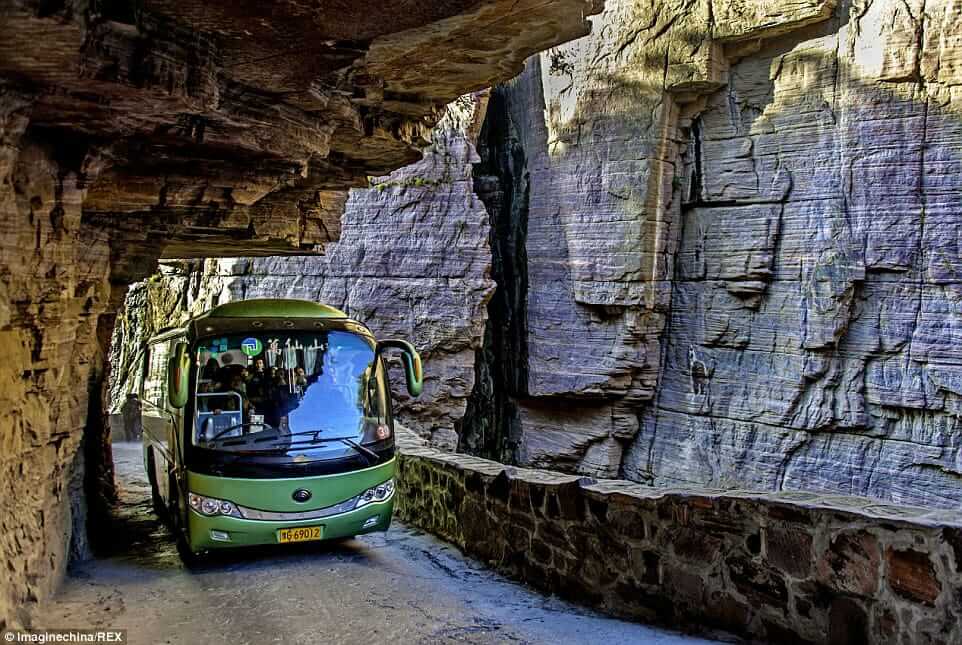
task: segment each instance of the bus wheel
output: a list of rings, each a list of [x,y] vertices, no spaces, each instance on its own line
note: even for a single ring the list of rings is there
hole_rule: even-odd
[[[147,463],[147,473],[151,496],[152,507],[156,516],[162,520],[167,520],[167,510],[159,491],[156,476],[156,469],[152,450],[148,450]]]
[[[179,557],[186,568],[191,569],[196,567],[201,563],[201,559],[199,555],[191,550],[187,536],[187,528],[184,524],[180,504],[179,491],[177,487],[175,478],[171,475],[169,486],[171,503],[170,508],[170,514],[171,520],[170,525],[175,537],[176,547]]]
[[[194,552],[190,548],[186,538],[180,531],[176,541],[177,553],[183,564],[187,569],[194,569],[198,567],[202,564],[202,555]]]

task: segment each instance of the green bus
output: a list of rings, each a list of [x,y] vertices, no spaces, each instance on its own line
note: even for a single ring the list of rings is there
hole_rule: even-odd
[[[368,328],[333,307],[302,300],[264,299],[226,303],[191,319],[185,326],[160,332],[148,341],[140,393],[144,459],[155,510],[170,523],[185,561],[211,549],[341,538],[388,529],[393,512],[396,460],[390,384],[383,354],[400,349],[409,394],[418,397],[423,386],[421,359],[410,343],[400,340],[377,341]]]

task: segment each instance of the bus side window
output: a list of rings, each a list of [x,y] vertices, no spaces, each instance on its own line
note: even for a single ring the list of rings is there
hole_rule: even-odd
[[[166,408],[167,382],[167,364],[171,345],[171,341],[164,341],[149,346],[148,367],[143,390],[143,399],[153,406],[162,409]]]

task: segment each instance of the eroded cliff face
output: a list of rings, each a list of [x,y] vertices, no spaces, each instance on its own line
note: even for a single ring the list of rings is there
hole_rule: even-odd
[[[263,3],[147,2],[41,2],[18,0],[0,8],[7,37],[0,46],[0,78],[31,95],[30,125],[56,133],[60,143],[92,141],[110,162],[90,182],[84,204],[85,218],[123,231],[129,246],[139,246],[151,257],[196,257],[317,250],[336,238],[347,188],[417,160],[447,102],[517,74],[526,57],[546,46],[587,33],[585,16],[601,8],[583,0],[470,2],[369,2],[357,7],[325,2],[290,2],[279,9]]]
[[[472,163],[478,160],[473,143],[485,110],[486,94],[464,97],[450,106],[420,161],[381,178],[371,178],[372,188],[351,190],[341,224],[341,241],[328,246],[325,256],[246,258],[167,263],[160,274],[132,286],[114,334],[112,362],[116,369],[110,398],[117,411],[142,370],[140,346],[152,333],[226,301],[267,297],[293,297],[327,303],[368,324],[378,338],[398,337],[412,340],[426,364],[424,393],[415,400],[406,394],[402,369],[396,365],[391,377],[399,420],[431,441],[433,445],[450,450],[458,445],[454,425],[464,416],[467,399],[474,386],[474,359],[484,332],[486,305],[495,288],[490,276],[489,224],[485,207],[473,192]]]
[[[499,90],[506,127],[517,135],[525,168],[508,172],[528,195],[525,223],[526,297],[523,304],[527,385],[511,395],[519,419],[509,443],[520,463],[673,486],[686,484],[763,489],[811,489],[875,497],[902,503],[957,507],[962,503],[962,351],[962,218],[958,209],[961,112],[956,38],[962,14],[954,2],[696,2],[608,2],[590,36],[532,58],[522,76]]]
[[[959,160],[962,129],[955,42],[962,20],[956,3],[927,1],[911,3],[870,2],[840,7],[831,21],[774,41],[732,67],[728,87],[710,97],[695,126],[686,168],[689,184],[657,405],[643,417],[644,429],[625,464],[626,472],[666,485],[689,482],[771,489],[816,489],[871,496],[903,503],[962,507],[962,264]]]
[[[0,554],[5,579],[0,596],[0,624],[24,619],[14,609],[49,592],[69,555],[72,518],[85,517],[83,456],[80,449],[89,401],[99,402],[103,376],[104,328],[109,329],[109,309],[115,298],[122,298],[123,291],[111,288],[111,248],[109,230],[83,225],[81,209],[87,179],[97,173],[96,159],[82,165],[54,143],[26,136],[28,101],[9,92],[0,94],[0,217],[3,223],[0,238],[0,346],[4,359],[0,374],[0,404],[3,408],[0,444]],[[76,554],[86,551],[86,535],[81,531],[72,545]]]
[[[494,90],[478,143],[479,159],[460,151],[461,136],[438,135],[451,152],[430,151],[422,162],[351,196],[344,239],[324,261],[270,259],[208,266],[198,298],[297,295],[340,304],[388,332],[420,336],[436,381],[423,401],[402,403],[408,421],[439,442],[504,461],[667,486],[690,485],[769,490],[808,489],[950,508],[962,503],[960,234],[958,191],[960,124],[952,35],[961,12],[944,2],[696,2],[610,2],[594,21],[593,35],[533,57],[519,78]],[[438,160],[454,155],[459,179],[456,193],[417,190],[438,181]],[[474,224],[461,246],[449,233],[460,212]],[[427,283],[445,296],[409,304]],[[489,267],[498,288],[485,311],[487,275]],[[481,200],[490,218],[490,250],[484,242]],[[433,225],[411,230],[406,212]],[[435,248],[461,249],[456,255],[432,256]],[[449,293],[426,278],[444,277]]]

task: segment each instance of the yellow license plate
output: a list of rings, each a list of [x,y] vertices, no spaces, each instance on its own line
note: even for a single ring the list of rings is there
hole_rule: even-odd
[[[317,540],[321,540],[322,527],[318,526],[302,527],[282,529],[278,531],[278,543],[299,542]]]

